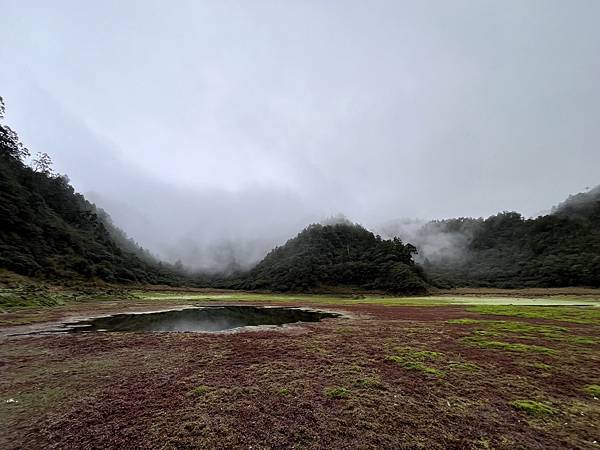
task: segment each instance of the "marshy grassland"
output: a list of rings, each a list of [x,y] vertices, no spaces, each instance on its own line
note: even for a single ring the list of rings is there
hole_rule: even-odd
[[[0,447],[5,448],[250,448],[502,448],[597,448],[600,437],[600,295],[562,292],[529,293],[489,292],[451,292],[425,297],[398,297],[351,295],[281,295],[216,291],[32,290],[6,289],[0,292],[0,400]],[[48,324],[101,314],[165,309],[190,305],[229,305],[234,304],[307,307],[345,313],[342,317],[278,328],[218,333],[47,333],[24,335],[20,333],[43,330]]]

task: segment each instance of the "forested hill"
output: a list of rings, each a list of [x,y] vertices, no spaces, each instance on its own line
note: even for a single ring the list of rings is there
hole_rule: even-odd
[[[145,261],[143,251],[112,226],[103,212],[98,210],[81,195],[76,193],[66,177],[55,175],[52,171],[47,154],[39,154],[33,161],[32,167],[28,167],[23,161],[29,156],[28,150],[20,143],[17,135],[6,125],[0,123],[0,267],[28,276],[51,279],[100,279],[108,282],[169,283],[176,281],[180,278],[170,267],[151,261],[148,254]],[[128,245],[131,251],[123,250],[114,239],[120,240],[122,246]],[[3,118],[4,108],[0,97],[0,119]],[[105,221],[98,216],[103,214]]]
[[[243,277],[230,283],[231,287],[247,289],[265,289],[277,291],[309,291],[317,288],[345,286],[368,290],[379,290],[395,293],[418,293],[426,291],[421,270],[413,262],[412,255],[416,249],[409,244],[405,245],[398,239],[384,240],[358,225],[344,223],[331,225],[314,224],[309,226],[284,245],[273,250],[253,269]]]
[[[421,266],[416,265],[412,258],[416,248],[397,239],[385,240],[356,224],[311,225],[281,247],[274,248],[253,270],[227,278],[210,275],[184,276],[172,266],[157,261],[112,224],[108,216],[75,191],[66,177],[53,173],[48,155],[42,153],[32,159],[13,131],[3,123],[4,107],[0,96],[0,267],[28,276],[49,279],[101,280],[118,283],[176,284],[282,291],[313,291],[325,288],[342,287],[408,294],[425,292],[424,272],[429,282],[437,286],[544,287],[585,286],[600,287],[600,186],[583,193],[571,196],[545,216],[527,220],[516,212],[504,212],[485,219],[463,218],[429,222],[416,233],[404,238],[419,248]]]
[[[597,221],[600,205],[600,184],[594,188],[586,192],[569,196],[565,201],[554,208],[553,209],[552,213],[557,216],[573,219],[581,219],[594,221],[594,216]]]
[[[516,212],[504,212],[485,219],[464,218],[431,222],[421,229],[416,240],[426,247],[432,242],[441,243],[437,252],[423,252],[425,270],[432,282],[440,286],[538,287],[554,287],[579,286],[600,287],[600,186],[587,192],[571,196],[564,202],[554,208],[552,213],[532,219],[526,219]]]

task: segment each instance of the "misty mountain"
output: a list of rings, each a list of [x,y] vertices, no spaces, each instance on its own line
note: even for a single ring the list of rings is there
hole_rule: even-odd
[[[412,259],[415,248],[409,244],[404,244],[399,239],[385,240],[357,224],[343,222],[329,225],[315,224],[309,226],[292,239],[288,240],[283,246],[275,248],[254,268],[238,279],[227,282],[223,286],[247,289],[264,289],[278,291],[308,291],[331,287],[346,287],[409,294],[421,293],[425,291],[425,283],[422,272]]]
[[[590,220],[597,210],[598,206],[600,203],[600,184],[586,192],[569,196],[566,200],[553,208],[552,209],[552,214],[562,217],[566,217],[584,219]]]
[[[245,240],[232,234],[230,241],[218,241],[198,247],[193,238],[203,231],[195,226],[189,229],[190,241],[180,243],[196,260],[206,263],[193,274],[182,275],[182,264],[168,265],[140,246],[112,222],[109,215],[74,190],[67,177],[54,174],[47,154],[38,154],[27,166],[28,151],[8,126],[0,124],[0,267],[25,275],[50,279],[100,279],[108,282],[161,284],[184,283],[207,286],[284,291],[308,291],[332,287],[344,287],[400,293],[418,293],[426,290],[425,273],[430,284],[442,287],[465,286],[523,287],[600,286],[600,186],[572,196],[552,209],[550,214],[528,219],[515,212],[503,212],[486,218],[460,218],[427,222],[407,221],[386,224],[381,234],[402,238],[384,239],[340,216],[308,227],[284,245],[274,249],[252,268],[252,261],[258,261],[269,240],[281,241],[279,234],[261,241]]]
[[[33,162],[33,169],[22,162],[28,155],[28,150],[20,143],[16,134],[8,126],[0,125],[0,267],[28,276],[51,279],[99,279],[110,282],[168,284],[181,279],[170,267],[157,262],[152,256],[127,237],[124,232],[113,226],[105,212],[98,210],[81,195],[76,193],[65,176],[58,176],[52,172],[48,155],[40,154]]]
[[[423,224],[407,221],[388,224],[384,228],[388,234],[397,235],[412,242],[419,249],[419,260],[432,283],[441,287],[460,286],[525,287],[600,286],[600,185],[590,191],[570,196],[567,200],[552,209],[550,214],[528,219],[515,212],[503,212],[486,218],[462,218],[433,221]]]

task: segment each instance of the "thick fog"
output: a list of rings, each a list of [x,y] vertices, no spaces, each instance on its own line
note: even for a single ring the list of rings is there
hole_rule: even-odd
[[[101,2],[0,0],[0,92],[7,106],[6,120],[31,150],[49,152],[57,172],[68,174],[75,187],[112,216],[115,223],[141,244],[168,261],[180,260],[190,267],[224,267],[234,260],[244,267],[260,258],[272,245],[281,243],[311,222],[341,213],[371,228],[389,230],[394,220],[489,215],[506,209],[534,215],[600,181],[600,1],[559,1],[305,1],[201,2],[105,1]]]

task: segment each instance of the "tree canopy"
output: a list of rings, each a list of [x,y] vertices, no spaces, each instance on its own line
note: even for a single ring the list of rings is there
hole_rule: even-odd
[[[144,251],[126,238],[122,232],[112,225],[107,215],[99,211],[71,186],[66,176],[57,175],[52,171],[50,157],[44,153],[39,153],[33,163],[33,168],[27,166],[24,162],[29,153],[19,140],[17,134],[4,124],[0,124],[0,267],[33,277],[68,279],[100,279],[111,282],[171,283],[180,279],[179,275],[167,265],[160,265],[148,257],[143,260]],[[4,104],[0,97],[0,117],[4,115]]]
[[[600,286],[600,186],[585,193],[574,195],[555,208],[551,214],[528,219],[515,212],[503,212],[485,219],[475,219],[465,218],[440,221],[428,224],[422,232],[427,233],[427,227],[434,227],[443,234],[457,233],[465,237],[466,245],[456,256],[435,260],[425,260],[424,267],[432,283],[442,286],[483,286],[512,288],[517,287],[531,287]]]
[[[419,293],[425,291],[425,284],[421,270],[413,263],[412,254],[417,251],[411,244],[404,244],[397,238],[390,240],[384,240],[359,225],[345,223],[328,225],[312,224],[284,245],[273,250],[253,269],[238,279],[230,282],[230,286],[246,289],[265,289],[279,291],[307,291],[323,287],[343,286],[397,293]]]
[[[171,265],[159,262],[112,223],[108,214],[89,202],[70,185],[68,178],[53,171],[51,158],[44,152],[37,153],[28,167],[29,150],[20,142],[17,134],[4,123],[0,123],[0,267],[28,276],[58,279],[101,279],[109,282],[166,284],[179,283],[207,286],[284,291],[309,291],[321,288],[342,286],[395,293],[419,293],[425,290],[425,272],[429,282],[439,287],[462,286],[521,287],[600,286],[600,186],[583,193],[571,196],[548,215],[527,219],[514,212],[503,212],[485,219],[461,218],[430,222],[420,230],[420,234],[436,233],[443,236],[459,236],[461,245],[457,252],[438,258],[425,257],[421,267],[412,260],[417,248],[398,239],[386,240],[351,222],[334,219],[326,224],[312,224],[285,244],[274,249],[252,270],[227,277],[202,274],[184,275],[181,262]],[[0,119],[4,118],[4,102],[0,96]]]

